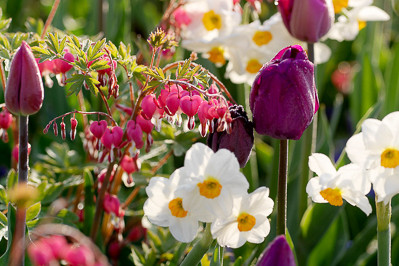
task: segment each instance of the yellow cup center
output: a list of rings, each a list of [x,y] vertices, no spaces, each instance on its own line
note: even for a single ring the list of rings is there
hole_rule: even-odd
[[[344,7],[345,9],[348,5],[349,0],[333,0],[333,2],[334,10],[336,14],[341,12]]]
[[[238,228],[240,232],[246,231],[250,231],[254,226],[256,223],[256,218],[253,216],[247,213],[243,212],[237,218]]]
[[[209,57],[209,58],[207,59],[216,64],[225,64],[224,51],[224,49],[223,48],[219,46],[220,47],[214,47],[207,53]]]
[[[364,21],[358,20],[358,23],[359,31],[366,27],[367,24],[366,21]]]
[[[262,65],[257,59],[250,59],[247,63],[246,70],[248,73],[255,74],[261,69]]]
[[[220,194],[222,189],[222,185],[220,184],[218,180],[213,177],[209,177],[201,183],[196,184],[199,188],[200,195],[201,195],[209,199],[212,199],[218,197]]]
[[[386,148],[381,155],[381,166],[385,167],[386,168],[397,168],[395,167],[399,166],[399,150],[392,148]]]
[[[222,25],[222,21],[221,16],[217,14],[212,10],[210,10],[203,15],[202,21],[206,30],[209,31],[216,29],[221,29]]]
[[[188,211],[184,210],[182,203],[182,198],[178,197],[170,201],[168,206],[170,210],[172,215],[179,218],[182,218],[187,216]]]
[[[328,188],[321,191],[320,190],[320,195],[332,205],[335,206],[342,206],[343,202],[343,201],[340,189],[336,188],[332,189],[333,188]]]
[[[254,35],[253,36],[252,40],[254,41],[256,45],[260,46],[268,44],[272,39],[273,37],[270,31],[256,31]]]

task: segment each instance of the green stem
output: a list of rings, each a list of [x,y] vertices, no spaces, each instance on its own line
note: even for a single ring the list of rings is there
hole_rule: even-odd
[[[277,232],[276,230],[277,235],[285,235],[286,226],[287,206],[287,180],[288,158],[288,140],[280,140],[279,166],[278,186],[277,205]]]
[[[11,265],[24,265],[25,251],[25,242],[26,212],[26,208],[23,206],[17,206],[16,217],[16,225],[13,239],[13,243],[11,253]],[[19,115],[19,147],[18,170],[18,183],[27,183],[28,179],[28,116]]]
[[[302,142],[302,153],[303,155],[301,176],[300,178],[299,205],[298,212],[300,221],[302,217],[307,208],[308,202],[308,197],[306,191],[306,187],[309,179],[313,177],[313,172],[309,170],[308,163],[308,159],[310,155],[316,151],[317,129],[317,123],[318,117],[317,112],[313,118],[312,126],[307,129],[303,135]],[[314,64],[314,43],[307,43],[307,52],[309,60]],[[314,65],[314,74],[316,77],[316,65]]]
[[[181,266],[188,266],[197,265],[201,260],[204,255],[208,250],[213,241],[213,240],[210,229],[210,224],[207,224],[202,238],[191,250],[187,256],[185,258],[180,265]]]
[[[377,225],[378,250],[378,266],[391,266],[391,243],[390,230],[391,208],[391,202],[385,205],[383,201],[377,203],[377,197],[376,200]]]

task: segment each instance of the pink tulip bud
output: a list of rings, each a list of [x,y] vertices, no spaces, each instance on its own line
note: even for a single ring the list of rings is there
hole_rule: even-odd
[[[7,109],[12,113],[19,115],[31,115],[39,111],[42,105],[44,96],[44,90],[39,69],[30,47],[24,40],[21,46],[14,56],[12,61],[5,92],[5,101]]]
[[[7,130],[10,126],[12,122],[12,115],[8,112],[6,108],[4,108],[2,112],[0,114],[0,129],[2,129]]]
[[[107,127],[107,122],[104,120],[100,120],[102,121],[95,121],[91,123],[90,128],[91,133],[97,138],[100,139],[104,134]]]

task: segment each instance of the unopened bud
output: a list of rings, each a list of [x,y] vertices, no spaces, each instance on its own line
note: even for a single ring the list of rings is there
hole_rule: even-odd
[[[53,131],[55,136],[58,136],[58,127],[56,122],[54,122],[53,125]]]
[[[63,121],[60,123],[61,131],[61,136],[64,141],[66,138],[66,133],[65,124]]]
[[[74,140],[76,136],[76,130],[78,122],[77,121],[73,116],[70,120],[71,126],[70,136],[71,140]]]

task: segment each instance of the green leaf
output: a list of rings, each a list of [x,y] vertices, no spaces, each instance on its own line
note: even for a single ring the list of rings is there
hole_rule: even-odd
[[[8,174],[7,179],[7,190],[8,190],[15,186],[18,182],[18,175],[15,171],[14,169],[11,169]]]
[[[42,48],[43,47],[33,46],[35,47],[31,47],[31,48],[35,54],[42,55],[46,55],[51,56],[50,52],[46,49]]]
[[[93,199],[94,195],[94,183],[93,178],[91,172],[87,169],[85,169],[83,174],[84,180],[84,189],[85,193],[84,200],[84,214],[85,220],[84,218],[83,232],[87,234],[87,236],[90,232],[93,224],[95,211],[95,204]]]
[[[0,265],[8,265],[12,242],[15,229],[16,219],[16,211],[14,207],[10,204],[8,206],[7,220],[8,222],[8,236],[7,247],[5,252],[0,258]]]
[[[41,202],[38,202],[32,205],[27,209],[26,216],[26,221],[28,221],[32,220],[38,216],[41,210]]]
[[[2,212],[0,212],[0,222],[3,226],[7,225],[7,219],[6,215]]]
[[[4,204],[8,204],[8,197],[5,189],[1,184],[0,187],[0,199]]]
[[[101,59],[103,60],[98,60],[94,62],[94,63],[90,65],[90,69],[98,71],[98,70],[109,69],[110,67],[107,60]]]
[[[0,21],[0,31],[6,31],[9,27],[11,23],[12,19],[13,18],[7,18],[9,19],[1,20]]]

